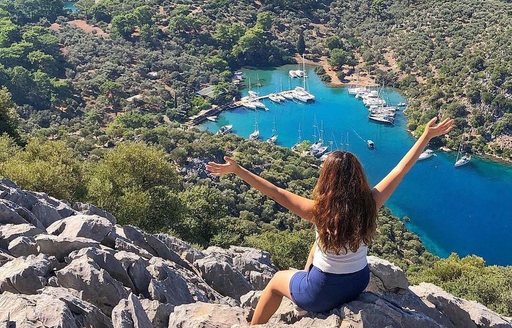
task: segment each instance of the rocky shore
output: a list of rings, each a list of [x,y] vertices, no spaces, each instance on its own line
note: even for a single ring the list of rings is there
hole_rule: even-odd
[[[277,270],[268,253],[256,249],[232,246],[228,249],[213,247],[203,250],[196,249],[184,241],[165,234],[148,234],[136,227],[118,225],[114,216],[92,205],[79,203],[71,205],[42,193],[25,191],[9,180],[0,180],[0,327],[184,327],[246,327],[261,291]],[[457,298],[434,285],[423,283],[417,286],[410,286],[404,273],[390,262],[374,257],[369,257],[372,278],[367,290],[356,300],[326,314],[315,314],[302,311],[286,299],[268,324],[261,327],[508,327],[512,327],[512,320],[499,315],[478,303]]]

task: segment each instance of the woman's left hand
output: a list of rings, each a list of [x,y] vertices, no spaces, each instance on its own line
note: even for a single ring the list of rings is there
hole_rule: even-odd
[[[219,176],[231,173],[236,173],[236,171],[239,167],[239,165],[232,158],[225,156],[224,159],[226,163],[225,164],[221,164],[213,162],[209,162],[206,166],[207,171],[208,171],[213,174],[211,175]]]

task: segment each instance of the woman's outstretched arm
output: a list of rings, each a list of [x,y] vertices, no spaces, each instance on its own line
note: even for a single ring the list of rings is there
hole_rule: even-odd
[[[424,132],[413,146],[391,172],[373,188],[372,193],[378,210],[388,200],[394,191],[411,168],[416,162],[422,152],[430,140],[435,137],[448,133],[453,127],[454,119],[446,119],[437,125],[434,125],[438,118],[433,118],[427,125]]]
[[[313,200],[297,195],[284,189],[278,187],[266,180],[251,172],[237,164],[234,160],[228,157],[224,157],[226,164],[221,164],[210,162],[207,164],[206,169],[213,174],[218,176],[230,173],[234,173],[235,174],[250,185],[275,201],[297,215],[311,222],[314,203]]]

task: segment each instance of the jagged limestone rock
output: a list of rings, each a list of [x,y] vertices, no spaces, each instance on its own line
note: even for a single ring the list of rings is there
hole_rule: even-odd
[[[84,214],[89,215],[97,215],[105,218],[111,222],[114,226],[117,222],[115,216],[110,213],[91,204],[86,203],[76,202],[73,206],[74,209]]]
[[[114,328],[152,328],[152,324],[142,306],[139,299],[131,293],[130,294],[127,299],[122,299],[117,306],[113,309],[112,314],[112,321]]]
[[[232,297],[238,299],[252,289],[250,284],[241,272],[233,268],[233,266],[227,262],[223,261],[221,262],[215,257],[211,255],[197,261],[193,264],[199,269],[204,280],[217,291],[223,295]]]
[[[94,261],[98,266],[106,271],[115,279],[122,283],[126,287],[130,288],[132,291],[136,291],[135,287],[123,263],[116,258],[117,253],[110,249],[103,249],[88,247],[73,252],[69,255],[69,259],[73,260],[84,256]]]
[[[145,297],[150,297],[148,289],[152,277],[147,268],[149,264],[147,260],[136,254],[130,252],[120,251],[115,253],[115,257],[121,264],[124,269],[127,273],[130,280],[133,286],[132,290],[137,294],[141,294]]]
[[[79,328],[71,311],[64,302],[50,295],[32,295],[14,294],[9,292],[0,293],[0,322],[9,320],[16,323],[16,327],[35,327],[62,328]]]
[[[169,316],[173,311],[175,307],[172,304],[164,303],[154,300],[142,299],[141,302],[143,308],[152,324],[153,328],[168,328]]]
[[[6,252],[6,250],[4,250],[0,249],[0,267],[2,266],[6,263],[13,260],[14,258],[13,256]]]
[[[70,288],[80,291],[82,299],[91,303],[99,307],[105,314],[110,315],[113,308],[118,304],[120,300],[128,296],[127,289],[119,282],[110,276],[107,271],[103,270],[92,260],[84,256],[72,260],[72,262],[62,269],[56,272],[59,286]]]
[[[18,257],[33,255],[38,255],[38,248],[34,238],[32,237],[20,236],[11,241],[8,246],[8,250],[13,256]]]
[[[29,223],[17,212],[18,205],[10,201],[4,199],[0,199],[0,224],[4,225],[7,224],[16,225],[25,224]]]
[[[237,324],[247,326],[247,311],[241,308],[218,304],[213,304],[198,302],[192,304],[182,305],[175,308],[173,313],[169,316],[169,328],[174,328],[178,327],[183,328],[197,328],[201,327],[208,328],[229,328]]]
[[[25,257],[16,258],[0,267],[0,292],[7,292],[29,294],[35,294],[38,290],[46,285],[49,273],[55,264],[55,258],[51,258],[43,254],[36,255],[38,256],[32,255]]]
[[[0,247],[7,248],[10,242],[16,238],[22,236],[29,237],[44,233],[44,230],[36,227],[31,224],[26,223],[24,224],[4,224],[0,225]]]
[[[479,303],[458,298],[448,293],[439,287],[429,283],[422,283],[417,286],[412,286],[411,290],[429,305],[433,306],[449,318],[450,321],[457,327],[500,327],[498,328],[512,327],[512,321],[490,310]]]
[[[111,320],[97,307],[92,304],[85,301],[80,298],[80,292],[75,290],[59,287],[45,287],[39,292],[43,295],[47,295],[60,300],[63,301],[73,314],[75,321],[79,327],[104,327],[108,328],[112,326]]]
[[[371,274],[370,282],[366,290],[373,292],[380,292],[405,290],[410,286],[404,272],[401,269],[390,262],[374,256],[368,256],[367,259]]]
[[[105,218],[94,215],[85,215],[82,214],[78,215],[70,216],[55,222],[50,225],[47,229],[48,234],[56,235],[60,236],[73,238],[80,237],[91,239],[101,242],[113,228],[113,226],[111,222]]]
[[[98,247],[99,243],[95,240],[79,237],[68,237],[49,235],[44,234],[36,236],[35,239],[39,252],[44,254],[56,256],[59,261],[63,261],[65,257],[69,255],[73,251],[88,247]]]

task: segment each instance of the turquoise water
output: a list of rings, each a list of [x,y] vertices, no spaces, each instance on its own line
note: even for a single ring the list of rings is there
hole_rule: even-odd
[[[68,2],[64,2],[63,10],[68,10],[73,13],[77,12],[76,3],[77,2],[71,1]]]
[[[444,257],[453,252],[463,255],[474,254],[484,257],[488,264],[512,265],[512,167],[476,158],[466,166],[454,169],[455,153],[438,152],[436,156],[415,165],[386,205],[399,217],[407,216],[412,219],[406,224],[410,230],[417,233],[430,251]],[[332,88],[321,82],[313,70],[308,68],[308,87],[317,98],[314,104],[305,104],[288,101],[283,104],[275,104],[263,99],[270,111],[238,109],[222,113],[217,122],[207,122],[201,126],[214,133],[221,125],[233,124],[235,133],[246,138],[254,129],[254,124],[257,119],[262,139],[271,137],[274,121],[279,135],[278,144],[289,148],[297,141],[299,125],[301,126],[303,139],[313,140],[313,127],[315,120],[318,126],[323,125],[325,143],[332,141],[334,148],[346,149],[347,132],[349,141],[348,150],[356,154],[363,164],[372,184],[376,183],[390,171],[413,144],[415,140],[406,130],[406,120],[403,113],[398,113],[395,126],[391,127],[368,122],[366,109],[361,101],[348,94],[346,88]],[[282,82],[284,89],[289,89],[288,70],[296,66],[286,66],[273,70],[244,70],[246,77],[250,77],[255,91],[265,94],[279,90]],[[383,92],[389,103],[394,104],[405,101],[397,91],[389,89]],[[373,139],[377,148],[371,152],[357,134],[364,139]],[[254,86],[259,77],[262,87]],[[298,85],[301,81],[295,80],[291,85]]]

